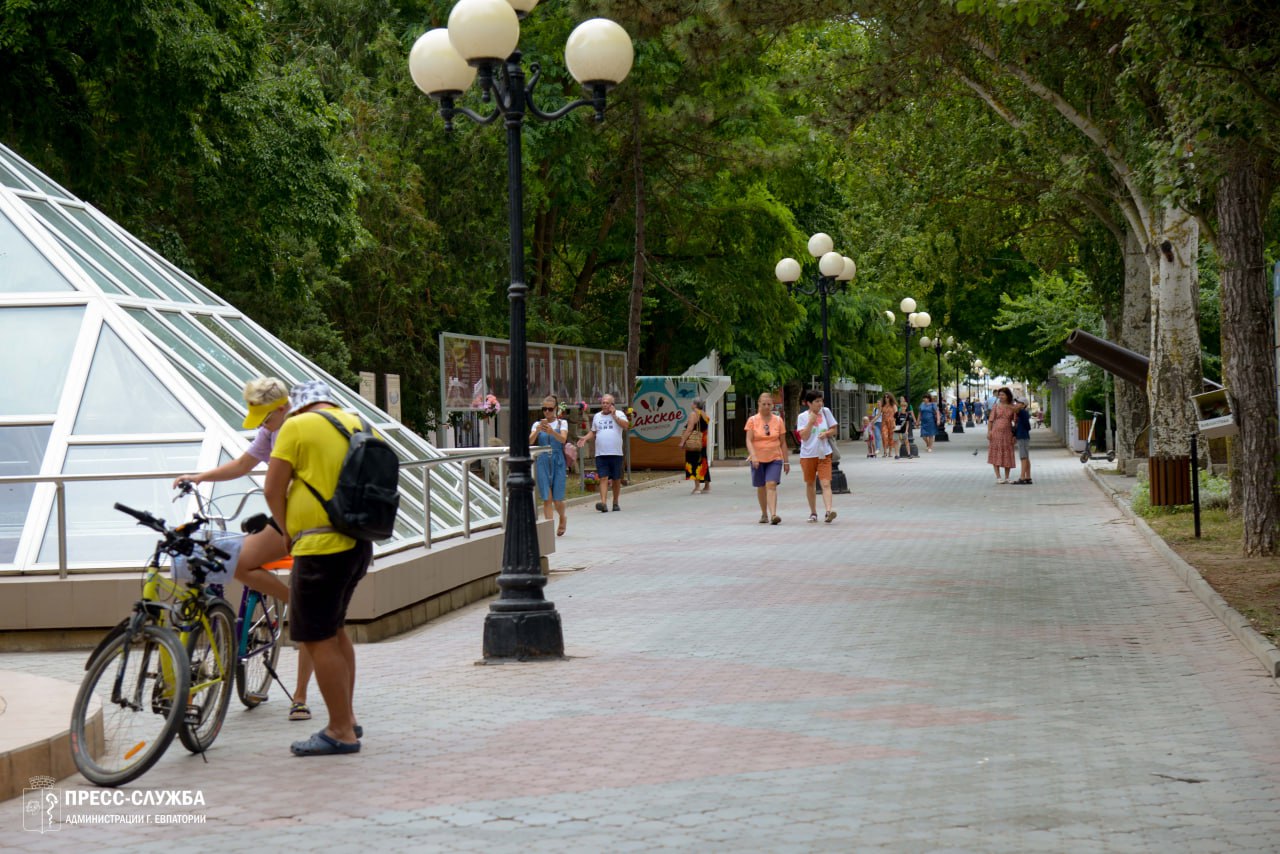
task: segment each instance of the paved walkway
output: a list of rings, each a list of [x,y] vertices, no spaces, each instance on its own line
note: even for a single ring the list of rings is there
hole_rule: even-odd
[[[465,609],[392,641],[359,647],[358,710],[368,735],[357,757],[297,759],[286,748],[312,725],[287,722],[280,698],[250,713],[234,706],[207,764],[175,747],[135,788],[198,790],[206,805],[192,809],[99,807],[85,812],[194,813],[207,823],[179,829],[129,825],[69,827],[45,835],[23,832],[20,800],[0,804],[0,849],[168,851],[175,846],[342,851],[617,851],[662,849],[742,851],[1273,851],[1280,847],[1280,690],[1170,571],[1044,429],[1036,432],[1034,487],[994,486],[979,429],[916,461],[867,460],[848,445],[845,466],[853,494],[839,497],[836,523],[807,525],[798,469],[783,481],[780,527],[761,526],[746,469],[717,469],[712,493],[690,498],[681,484],[626,494],[621,514],[574,508],[548,590],[564,617],[568,662],[478,667],[485,604]],[[0,667],[77,679],[83,654],[0,654]]]

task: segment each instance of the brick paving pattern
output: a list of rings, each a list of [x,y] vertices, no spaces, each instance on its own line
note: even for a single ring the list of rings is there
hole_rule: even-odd
[[[853,494],[837,497],[838,520],[809,525],[799,471],[783,479],[779,527],[762,525],[745,468],[718,468],[710,495],[688,496],[682,484],[624,494],[621,513],[598,514],[590,505],[571,509],[568,535],[559,539],[548,592],[563,616],[569,661],[478,667],[485,602],[390,641],[358,647],[357,711],[366,730],[363,753],[354,757],[293,758],[287,747],[323,721],[318,691],[311,692],[317,722],[289,723],[282,695],[252,712],[234,705],[207,764],[175,745],[132,789],[200,789],[207,823],[179,829],[132,825],[69,827],[44,835],[22,831],[20,799],[0,804],[0,849],[158,852],[193,843],[212,851],[247,847],[334,851],[645,851],[657,849],[743,851],[1273,851],[1280,847],[1280,689],[1175,576],[1045,430],[1033,431],[1034,487],[994,485],[980,427],[914,461],[865,460],[850,442],[844,465]],[[84,653],[0,654],[0,667],[78,681]],[[290,685],[295,657],[286,650],[281,671]]]

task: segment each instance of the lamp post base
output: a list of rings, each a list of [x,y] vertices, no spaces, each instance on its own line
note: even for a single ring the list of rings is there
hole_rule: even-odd
[[[935,437],[935,442],[949,442],[950,437],[944,427],[938,430]]]
[[[833,461],[831,480],[831,487],[833,494],[848,494],[850,491],[847,484],[847,479],[845,473],[839,469],[839,464]]]
[[[958,420],[953,424],[951,432],[954,434],[963,434],[965,431],[963,421]]]
[[[560,614],[552,607],[536,610],[492,611],[486,616],[483,641],[484,660],[505,659],[522,661],[536,659],[564,659],[564,645]],[[539,606],[551,606],[546,602],[539,602]]]

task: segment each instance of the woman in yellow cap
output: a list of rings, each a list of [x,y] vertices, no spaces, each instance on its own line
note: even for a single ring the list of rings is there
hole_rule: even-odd
[[[244,454],[232,461],[198,474],[184,475],[174,480],[175,488],[182,480],[193,483],[230,481],[245,476],[258,466],[267,464],[278,432],[289,412],[288,386],[280,378],[260,377],[251,380],[244,386],[243,397],[249,409],[243,424],[245,429],[256,429],[257,433]],[[264,529],[245,538],[235,572],[235,579],[251,589],[284,602],[289,601],[289,587],[271,571],[263,569],[263,565],[282,559],[288,554],[288,545],[285,537],[273,519]],[[300,647],[297,687],[290,712],[290,720],[308,720],[311,716],[306,701],[306,691],[312,672],[310,657]]]

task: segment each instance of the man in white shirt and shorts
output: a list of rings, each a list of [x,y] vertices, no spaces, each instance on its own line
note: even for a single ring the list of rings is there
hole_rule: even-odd
[[[613,396],[606,394],[601,397],[601,411],[594,415],[590,431],[578,440],[577,445],[582,448],[589,440],[595,439],[595,458],[598,476],[600,499],[595,506],[599,512],[608,512],[609,508],[607,502],[609,486],[612,482],[613,501],[612,510],[619,511],[623,456],[623,442],[629,422],[625,415],[617,410]]]

